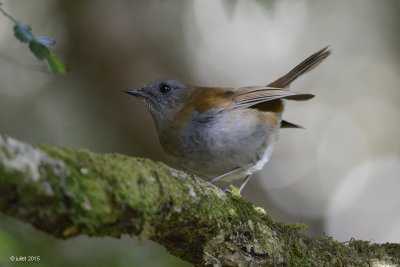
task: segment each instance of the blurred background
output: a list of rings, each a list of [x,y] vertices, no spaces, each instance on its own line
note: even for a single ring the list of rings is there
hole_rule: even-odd
[[[377,242],[400,242],[400,72],[399,1],[352,0],[326,1],[299,0],[265,1],[211,0],[185,1],[139,0],[131,1],[3,0],[3,8],[15,18],[31,25],[34,34],[48,36],[58,40],[54,50],[70,67],[72,72],[63,76],[49,74],[45,65],[35,59],[26,46],[14,39],[11,21],[0,14],[0,132],[28,142],[89,149],[98,152],[114,152],[171,163],[159,145],[156,130],[149,112],[134,98],[122,93],[123,89],[141,87],[151,80],[162,78],[175,78],[192,84],[208,86],[239,86],[264,85],[284,74],[309,55],[329,44],[334,53],[320,66],[291,85],[294,90],[316,94],[317,98],[307,102],[287,102],[285,119],[306,126],[305,130],[283,129],[271,160],[263,170],[252,178],[243,192],[244,198],[264,208],[274,219],[288,223],[302,222],[310,225],[304,233],[314,236],[325,233],[344,242],[352,237]],[[150,241],[140,245],[136,238],[125,237],[121,239],[80,237],[64,241],[57,240],[13,219],[0,214],[0,265],[13,266],[9,259],[11,255],[41,255],[41,263],[23,263],[27,266],[189,266],[182,261],[170,255],[160,246]]]

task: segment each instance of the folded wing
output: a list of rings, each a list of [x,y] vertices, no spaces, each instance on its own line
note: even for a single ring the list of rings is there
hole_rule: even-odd
[[[253,87],[248,89],[246,88],[241,88],[236,91],[236,95],[234,95],[232,99],[235,107],[244,108],[251,107],[264,102],[267,102],[278,99],[286,99],[302,101],[310,99],[314,97],[314,95],[305,93],[300,93],[288,90],[289,89],[284,89],[269,87]]]

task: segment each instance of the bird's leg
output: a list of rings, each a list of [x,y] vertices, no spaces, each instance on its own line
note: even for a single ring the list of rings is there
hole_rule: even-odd
[[[240,186],[239,185],[238,191],[240,195],[241,193],[241,192],[249,180],[251,176],[252,175],[247,175],[244,179]],[[226,193],[230,193],[231,195],[235,195],[234,194],[231,189],[226,188],[224,190]]]
[[[237,168],[232,170],[228,172],[213,178],[207,181],[210,182],[212,184],[213,184],[218,181],[229,175],[234,174],[240,171],[242,169],[239,167]]]
[[[247,183],[250,179],[251,175],[247,175],[244,180],[241,184],[238,190],[239,190],[239,193],[241,193],[241,192]]]
[[[249,168],[255,164],[246,164],[246,165],[239,167],[236,168],[228,172],[213,178],[207,181],[210,182],[212,184],[228,176],[231,176],[236,175],[241,173]],[[242,176],[241,174],[239,177]]]

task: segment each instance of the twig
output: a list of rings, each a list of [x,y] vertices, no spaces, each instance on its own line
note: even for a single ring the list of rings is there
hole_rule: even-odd
[[[10,15],[1,7],[2,5],[1,1],[0,4],[0,10],[2,14],[3,12],[3,15],[10,19],[14,24],[17,24],[18,23],[16,19],[15,19]]]

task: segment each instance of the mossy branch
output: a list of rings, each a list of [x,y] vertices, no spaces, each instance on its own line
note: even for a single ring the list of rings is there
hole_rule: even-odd
[[[286,225],[275,222],[262,210],[245,201],[237,194],[226,194],[219,189],[195,177],[173,169],[161,163],[115,154],[98,154],[82,150],[58,148],[46,146],[33,146],[0,134],[0,211],[5,214],[31,224],[37,228],[59,238],[67,238],[83,234],[91,236],[109,236],[118,237],[124,234],[135,235],[143,240],[150,239],[166,247],[170,253],[198,266],[310,266],[350,265],[377,266],[384,264],[400,264],[400,245],[387,243],[382,245],[352,240],[345,243],[338,242],[329,237],[309,238],[297,232],[301,227]]]

